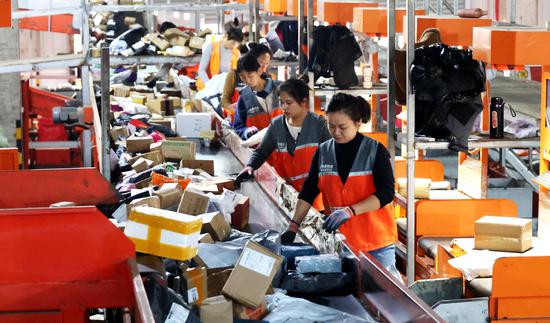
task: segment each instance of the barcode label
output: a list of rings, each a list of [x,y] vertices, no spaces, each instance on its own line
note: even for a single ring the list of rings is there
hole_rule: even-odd
[[[263,275],[269,277],[273,269],[275,259],[269,256],[248,248],[245,248],[242,255],[239,265]]]
[[[164,323],[179,323],[186,322],[187,319],[190,313],[191,312],[184,307],[176,303],[172,303],[169,314],[168,315]]]
[[[188,301],[189,303],[193,303],[197,301],[199,298],[198,291],[196,287],[194,287],[190,289],[189,288],[187,292],[188,296]]]

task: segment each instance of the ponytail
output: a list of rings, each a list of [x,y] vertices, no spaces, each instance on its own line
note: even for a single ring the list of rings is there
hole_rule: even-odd
[[[339,93],[332,97],[332,98],[328,105],[327,109],[327,113],[332,113],[340,111],[344,113],[350,117],[354,122],[358,122],[367,123],[370,121],[371,113],[370,105],[363,97],[359,96],[355,96],[343,93]]]

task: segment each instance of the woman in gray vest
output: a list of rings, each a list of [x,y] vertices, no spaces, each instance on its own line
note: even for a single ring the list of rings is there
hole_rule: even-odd
[[[302,80],[290,79],[280,85],[279,90],[279,96],[280,104],[283,114],[273,119],[260,145],[254,152],[243,171],[237,176],[236,185],[251,177],[253,171],[259,168],[266,160],[275,168],[279,175],[287,180],[296,190],[300,191],[309,172],[311,161],[319,144],[331,138],[325,119],[308,110],[309,88]],[[320,202],[316,207],[321,208],[322,204]]]

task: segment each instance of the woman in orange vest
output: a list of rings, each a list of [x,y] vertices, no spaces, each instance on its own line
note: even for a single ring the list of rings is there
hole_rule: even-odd
[[[290,79],[280,85],[278,92],[280,104],[283,114],[273,119],[261,143],[249,160],[245,168],[236,179],[236,185],[251,177],[253,171],[257,169],[271,156],[270,163],[281,177],[285,178],[297,191],[301,190],[305,179],[309,172],[311,161],[320,143],[324,142],[331,138],[325,119],[310,111],[308,106],[309,88],[302,80]],[[315,206],[318,210],[323,208],[320,199]]]
[[[225,117],[230,116],[233,123],[239,92],[242,87],[242,83],[236,70],[232,70],[227,75],[225,81],[221,100],[221,104],[224,110]],[[269,48],[265,45],[257,43],[249,43],[245,46],[241,46],[241,52],[243,52],[243,47],[246,47],[248,54],[256,56],[262,70],[262,73],[267,73],[272,54]]]
[[[262,69],[256,57],[248,53],[239,59],[237,66],[237,72],[242,80],[247,86],[241,90],[237,105],[234,125],[234,129],[243,141],[249,138],[260,130],[267,128],[275,116],[282,114],[282,110],[279,107],[279,100],[277,92],[277,88],[280,83],[279,81],[273,80],[262,73]]]
[[[239,48],[244,39],[242,31],[237,28],[229,28],[220,41],[215,41],[212,36],[212,42],[206,42],[202,49],[202,54],[198,70],[198,74],[197,87],[201,90],[211,77],[220,73],[229,72],[236,67],[240,54]]]
[[[295,212],[287,231],[281,237],[282,243],[289,243],[293,241],[301,223],[318,194],[322,193],[325,208],[331,212],[325,219],[323,227],[329,234],[338,230],[346,237],[347,243],[356,255],[360,252],[369,253],[394,275],[400,279],[400,275],[395,266],[395,249],[394,244],[397,238],[397,230],[391,203],[394,195],[394,179],[389,154],[382,144],[359,133],[359,127],[370,120],[370,106],[363,98],[341,93],[332,98],[326,111],[330,132],[334,138],[321,144],[313,158],[308,176],[300,193]]]

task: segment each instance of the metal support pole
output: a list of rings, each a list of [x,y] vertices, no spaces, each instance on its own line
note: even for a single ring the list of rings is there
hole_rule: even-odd
[[[442,15],[443,13],[443,0],[437,0],[437,15]]]
[[[453,3],[453,11],[454,15],[458,15],[459,5],[459,0],[454,0]]]
[[[407,282],[410,286],[415,281],[415,205],[414,192],[415,148],[414,142],[415,140],[414,134],[415,124],[415,95],[412,90],[410,82],[410,71],[415,55],[415,0],[407,0],[407,50],[406,69],[407,113],[407,154],[406,158],[407,170],[407,258],[407,266],[406,270],[407,276]]]
[[[87,58],[89,55],[90,31],[89,28],[89,23],[88,18],[89,16],[87,8],[86,1],[82,0],[82,32],[82,49]],[[90,79],[89,68],[86,64],[81,67],[81,82],[82,90],[81,92],[83,105],[88,106],[91,104],[90,97],[90,88],[89,83]]]
[[[156,19],[154,13],[154,11],[150,10],[146,12],[145,20],[146,18],[146,25],[148,26],[149,32],[153,32],[156,30],[156,26],[155,23]],[[146,3],[148,5],[154,5],[154,0],[146,0],[145,4]]]
[[[424,6],[425,14],[428,15],[429,15],[430,11],[430,0],[424,0]]]
[[[101,171],[104,176],[109,182],[111,178],[110,157],[110,142],[109,137],[110,115],[110,65],[109,44],[103,43],[101,50],[101,109],[102,149],[102,167]]]
[[[515,24],[516,22],[516,11],[517,7],[516,4],[516,0],[510,0],[510,22],[511,24]]]
[[[194,26],[196,31],[198,32],[200,30],[201,20],[201,15],[199,11],[195,11],[194,16]]]
[[[254,40],[255,42],[259,42],[260,37],[260,33],[262,22],[259,12],[260,8],[260,1],[258,0],[254,0],[254,12],[255,18],[254,16],[255,27]]]
[[[387,23],[388,25],[387,29],[388,33],[388,58],[387,62],[388,84],[387,107],[387,147],[391,157],[392,168],[394,167],[395,155],[395,143],[394,139],[395,131],[395,75],[394,67],[395,59],[395,18],[396,0],[387,0],[388,19]]]
[[[314,16],[314,7],[313,0],[307,0],[307,18],[306,25],[307,49],[306,58],[309,59],[310,57],[310,52],[313,41],[313,37],[314,19],[313,14]],[[310,111],[314,112],[315,97],[314,92],[310,90],[309,107]],[[314,86],[314,76],[313,72],[308,72],[309,85],[312,89]],[[303,0],[298,0],[301,1]]]
[[[249,41],[251,42],[254,40],[253,35],[253,31],[255,12],[254,14],[255,10],[254,9],[255,1],[250,0],[249,2],[248,0],[249,10]]]
[[[304,33],[303,35],[304,13],[304,0],[297,0],[299,4],[298,5],[298,51],[297,56],[298,54],[299,72],[300,75],[303,71],[305,66],[304,56],[302,52],[302,48]]]

